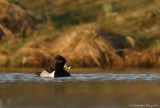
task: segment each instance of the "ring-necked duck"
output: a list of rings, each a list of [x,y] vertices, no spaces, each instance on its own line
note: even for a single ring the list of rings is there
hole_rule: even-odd
[[[54,68],[49,68],[45,69],[41,72],[38,72],[34,73],[41,77],[70,77],[71,76],[70,73],[65,70],[64,67],[71,69],[74,69],[69,65],[68,65],[65,59],[65,58],[60,55],[56,55],[58,56],[55,56]]]

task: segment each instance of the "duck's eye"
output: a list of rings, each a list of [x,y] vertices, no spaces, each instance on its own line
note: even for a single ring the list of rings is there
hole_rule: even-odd
[[[60,63],[64,61],[60,60],[59,63],[60,61]]]

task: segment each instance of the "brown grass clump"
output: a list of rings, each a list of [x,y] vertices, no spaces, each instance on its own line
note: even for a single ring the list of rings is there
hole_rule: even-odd
[[[55,54],[60,54],[66,57],[69,63],[74,66],[89,67],[109,67],[119,63],[120,59],[116,54],[112,46],[108,43],[100,36],[98,36],[98,34],[96,30],[96,27],[91,24],[92,25],[85,25],[78,27],[71,32],[68,33],[58,39],[50,49],[54,49],[53,50],[52,52]]]
[[[3,34],[4,35],[6,35],[4,36],[11,38],[9,37],[13,37],[13,33],[7,28],[4,26],[0,24],[0,40],[4,40]]]
[[[0,17],[0,40],[6,40],[6,37],[8,40],[8,37],[18,36],[22,34],[24,35],[30,33],[34,27],[34,23],[33,20],[37,18],[32,14],[32,13],[21,8],[16,5],[9,3],[8,2],[4,0],[0,0],[0,14],[1,12]]]
[[[14,62],[11,62],[11,66],[16,67],[47,67],[47,65],[49,65],[51,60],[52,60],[49,55],[50,54],[45,53],[43,50],[36,48],[29,48],[23,47],[25,48],[21,48],[11,59],[13,59],[10,61],[14,61]],[[16,62],[17,63],[13,63],[15,62]]]
[[[0,53],[0,67],[7,67],[7,66],[9,62],[9,60],[7,56],[1,52]]]
[[[64,34],[57,38],[49,44],[44,42],[37,42],[29,44],[19,50],[14,58],[15,61],[19,61],[19,66],[44,67],[48,67],[53,66],[53,60],[55,55],[59,54],[65,57],[69,64],[76,67],[109,67],[117,65],[117,63],[120,63],[120,58],[116,54],[114,50],[110,44],[105,41],[102,37],[98,35],[95,28],[91,25],[85,25],[78,27],[70,32]]]
[[[146,67],[144,68],[159,67],[160,65],[160,52],[156,50],[150,50],[152,49],[142,52],[133,51],[129,51],[126,53],[124,59],[125,57],[125,66],[134,67]]]

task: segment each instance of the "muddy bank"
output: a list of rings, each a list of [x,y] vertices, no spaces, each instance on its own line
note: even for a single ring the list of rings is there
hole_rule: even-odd
[[[101,23],[97,21],[93,23],[89,22],[86,24],[79,24],[79,25],[66,28],[63,30],[58,30],[54,28],[52,24],[44,23],[38,23],[39,19],[33,13],[21,8],[15,4],[9,3],[4,0],[0,0],[0,5],[0,22],[0,67],[44,67],[53,67],[53,59],[55,55],[59,54],[65,57],[70,65],[77,67],[86,67],[111,68],[116,67],[120,68],[127,67],[148,67],[146,68],[159,67],[160,65],[160,50],[159,52],[160,44],[159,35],[157,36],[146,37],[143,32],[143,36],[138,35],[132,36],[130,32],[126,34],[120,33],[116,31],[110,31],[105,27],[114,23],[107,19],[107,23],[108,22],[113,23],[106,26],[105,22],[105,18],[98,19],[104,22]],[[113,29],[112,30],[118,26],[115,26],[109,29]],[[114,15],[118,15],[117,18],[119,18],[119,13]],[[124,30],[129,30],[125,28]],[[123,24],[120,25],[123,26]]]
[[[58,54],[62,55],[67,59],[68,63],[75,67],[92,67],[107,68],[120,67],[118,68],[127,67],[159,67],[160,65],[160,53],[158,50],[150,49],[143,51],[137,51],[132,48],[116,49],[115,49],[109,41],[99,34],[94,24],[88,24],[86,25],[78,26],[70,31],[63,33],[61,33],[57,36],[51,36],[52,38],[53,39],[49,38],[50,41],[47,40],[47,38],[40,39],[39,41],[34,42],[30,42],[23,47],[18,50],[17,52],[12,55],[6,56],[7,55],[1,53],[0,60],[1,60],[0,65],[0,66],[25,67],[49,67],[53,66],[53,60],[54,56]]]

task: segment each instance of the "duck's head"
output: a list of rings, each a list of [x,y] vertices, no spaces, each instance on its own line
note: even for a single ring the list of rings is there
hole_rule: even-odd
[[[64,57],[60,55],[58,55],[54,57],[56,58],[54,59],[55,61],[54,65],[56,70],[60,70],[64,68],[65,67],[69,69],[74,69],[69,65],[68,64]]]

